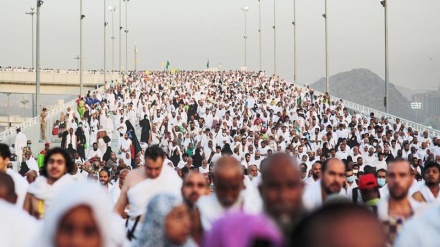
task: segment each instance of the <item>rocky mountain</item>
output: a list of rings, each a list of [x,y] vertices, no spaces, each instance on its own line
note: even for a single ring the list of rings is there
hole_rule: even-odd
[[[347,72],[343,72],[330,77],[330,94],[340,98],[383,111],[385,110],[384,103],[385,82],[378,75],[367,69],[354,69]],[[416,115],[410,106],[410,100],[399,91],[394,84],[390,83],[389,86],[389,113],[406,119],[416,121]],[[326,87],[325,82],[325,78],[322,78],[310,86],[319,92],[324,92]],[[419,120],[425,119],[421,110],[418,114],[418,122],[424,122]]]

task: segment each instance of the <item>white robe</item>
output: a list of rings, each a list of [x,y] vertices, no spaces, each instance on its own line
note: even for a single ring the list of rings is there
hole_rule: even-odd
[[[1,222],[0,226],[1,244],[3,246],[26,247],[31,245],[32,241],[36,236],[39,228],[38,222],[26,212],[22,209],[3,200],[0,200],[0,214]]]
[[[26,135],[21,132],[19,132],[16,137],[15,142],[15,152],[17,159],[17,160],[20,164],[22,161],[23,151],[22,149],[27,146],[27,139]]]

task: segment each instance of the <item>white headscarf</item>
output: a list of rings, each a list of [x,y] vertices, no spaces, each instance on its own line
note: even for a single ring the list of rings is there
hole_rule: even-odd
[[[111,203],[106,195],[97,184],[86,181],[82,181],[78,183],[72,183],[65,187],[63,191],[55,195],[50,208],[46,213],[40,233],[37,238],[33,243],[32,246],[36,246],[55,247],[55,236],[61,220],[70,210],[78,206],[83,205],[90,207],[94,218],[99,228],[102,239],[103,247],[108,247],[121,246],[124,240],[124,231],[123,227],[112,223],[117,222],[112,218],[117,216],[112,211]]]

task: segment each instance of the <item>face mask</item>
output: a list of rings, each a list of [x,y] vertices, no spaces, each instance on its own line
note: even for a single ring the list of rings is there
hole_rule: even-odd
[[[347,177],[347,181],[351,183],[354,182],[355,178],[353,175],[349,177]]]
[[[31,147],[31,144],[26,145],[29,147]]]
[[[383,187],[386,183],[386,179],[384,178],[377,178],[378,185],[381,187]]]
[[[353,171],[354,174],[358,174],[359,170],[356,169],[354,170]]]

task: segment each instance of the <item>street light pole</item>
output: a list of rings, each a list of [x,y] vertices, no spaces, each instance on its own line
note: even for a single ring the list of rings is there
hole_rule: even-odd
[[[274,0],[274,27],[273,25],[274,33],[274,75],[277,75],[277,70],[276,55],[277,51],[276,53],[276,0]]]
[[[388,85],[389,81],[389,54],[388,35],[388,6],[387,4],[388,0],[384,0],[380,2],[384,8],[385,31],[385,96],[384,100],[385,112],[388,113],[389,111],[389,103],[388,105],[389,99]]]
[[[297,58],[296,41],[296,0],[293,0],[293,22],[294,38],[294,73],[294,84],[298,83],[297,82]]]
[[[128,31],[129,33],[128,26],[128,1],[130,0],[124,0],[126,4],[126,31],[125,29],[126,36],[126,59],[125,63],[126,61],[126,66],[125,71],[127,75],[128,71]]]
[[[330,94],[329,75],[329,68],[328,43],[328,23],[327,4],[327,0],[325,0],[325,13],[323,16],[325,19],[325,49],[326,67],[326,92]]]
[[[135,59],[134,63],[135,67],[135,71],[137,71],[137,52],[138,52],[137,48],[137,44],[135,41],[134,46],[135,44],[134,55]]]
[[[106,0],[104,0],[104,85],[106,81],[106,28],[107,24],[106,19],[106,13],[107,9]]]
[[[261,0],[257,0],[259,1],[259,31],[258,29],[259,33],[259,64],[260,65],[259,67],[260,69],[258,70],[262,71],[262,41],[261,24]]]
[[[245,20],[244,27],[245,25],[244,38],[245,47],[244,56],[245,60],[244,64],[247,69],[247,13],[249,10],[250,9],[246,6],[247,7],[242,8],[242,10],[244,13]]]
[[[40,9],[43,3],[43,0],[37,0],[37,8],[36,15],[37,13],[36,24],[36,100],[35,111],[34,109],[35,116],[39,116],[38,115],[40,104]]]
[[[122,0],[119,0],[119,73],[121,73],[122,67],[122,33],[121,33],[123,28],[122,25]]]
[[[80,0],[80,54],[78,58],[79,66],[80,87],[80,95],[83,96],[83,20],[85,16],[84,14],[83,16],[82,0]]]
[[[31,16],[32,26],[31,24],[32,32],[32,39],[31,43],[32,49],[32,59],[31,57],[32,65],[32,69],[34,69],[34,17],[35,11],[34,13],[34,8],[32,7],[30,12],[28,12],[24,13]]]
[[[109,9],[112,13],[112,38],[111,36],[112,42],[112,73],[114,70],[114,54],[115,56],[114,45],[115,38],[114,33],[114,12],[116,11],[116,7],[114,7],[110,6]]]

